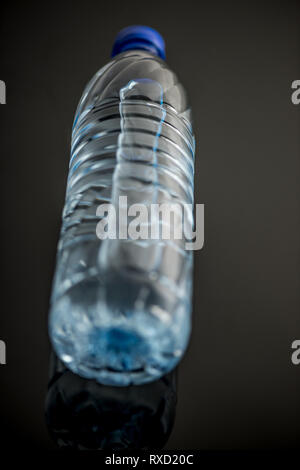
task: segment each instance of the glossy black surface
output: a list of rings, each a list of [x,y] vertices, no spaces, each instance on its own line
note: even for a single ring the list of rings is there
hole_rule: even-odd
[[[66,368],[52,352],[51,356],[50,375],[46,400],[46,420],[49,431],[54,441],[61,448],[84,450],[91,450],[160,449],[166,444],[174,423],[176,402],[176,370],[157,381],[141,386],[119,387],[110,387],[101,385],[94,381],[84,379],[74,374]]]

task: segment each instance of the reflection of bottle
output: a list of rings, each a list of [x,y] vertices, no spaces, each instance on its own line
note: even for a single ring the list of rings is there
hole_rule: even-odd
[[[119,387],[112,387],[101,385],[91,380],[84,379],[68,370],[53,353],[51,359],[49,387],[46,402],[46,419],[49,431],[56,443],[61,447],[68,447],[78,449],[108,449],[112,450],[123,449],[161,449],[165,444],[172,429],[175,415],[176,397],[176,370],[158,380],[141,386]]]
[[[154,205],[184,208],[185,222],[192,226],[194,140],[190,122],[190,113],[185,93],[177,78],[164,61],[164,42],[158,33],[147,27],[131,27],[121,32],[115,43],[112,61],[98,72],[87,86],[78,107],[73,128],[72,149],[62,230],[58,251],[56,272],[51,301],[50,334],[55,351],[63,362],[74,372],[108,385],[123,385],[144,383],[160,377],[175,367],[185,351],[190,333],[190,314],[192,251],[185,251],[185,238],[163,239],[151,236],[151,226],[160,231],[160,226],[169,225],[174,231],[175,223],[171,213],[169,220],[156,218],[143,226],[149,229],[146,239],[124,238],[100,240],[95,231],[103,221],[98,209],[101,204],[111,202],[119,214],[125,197],[128,207],[140,203],[150,212]],[[128,221],[120,217],[117,229],[126,230]]]

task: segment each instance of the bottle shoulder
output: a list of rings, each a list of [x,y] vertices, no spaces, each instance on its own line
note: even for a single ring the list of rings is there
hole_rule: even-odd
[[[119,100],[121,90],[125,88],[133,81],[143,81],[153,82],[153,89],[159,86],[161,90],[161,94],[163,102],[171,107],[179,114],[189,115],[189,106],[186,91],[178,79],[177,75],[173,72],[163,60],[153,54],[140,50],[131,50],[119,54],[97,72],[86,86],[78,107],[78,112],[83,112],[85,109],[97,106],[101,103],[108,100]],[[142,98],[151,100],[151,96]],[[148,90],[152,87],[148,85]]]

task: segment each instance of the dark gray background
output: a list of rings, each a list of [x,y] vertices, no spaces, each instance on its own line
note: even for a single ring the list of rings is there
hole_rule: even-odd
[[[197,202],[205,203],[205,248],[195,254],[193,333],[190,346],[179,370],[179,391],[176,423],[167,448],[188,449],[286,448],[299,446],[300,430],[300,368],[291,364],[291,342],[300,338],[299,278],[300,272],[299,106],[291,104],[291,81],[300,79],[299,60],[299,3],[295,1],[218,2],[214,1],[98,1],[73,2],[6,2],[1,5],[1,49],[0,78],[7,84],[7,104],[0,107],[0,129],[2,216],[1,244],[2,290],[0,337],[7,345],[7,366],[0,366],[0,414],[2,434],[0,448],[22,443],[33,449],[55,448],[47,434],[43,412],[48,370],[47,310],[68,165],[71,126],[77,102],[88,79],[108,60],[113,39],[119,29],[130,24],[145,24],[157,28],[166,39],[168,63],[178,74],[189,93],[194,115],[194,126],[197,142],[195,189]]]

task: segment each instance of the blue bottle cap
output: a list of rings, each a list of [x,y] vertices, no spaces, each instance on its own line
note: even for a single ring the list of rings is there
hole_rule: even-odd
[[[127,27],[121,30],[116,37],[112,50],[111,57],[113,57],[122,52],[129,50],[137,49],[141,49],[146,50],[158,56],[164,60],[166,56],[165,55],[165,44],[164,40],[160,34],[155,30],[147,26],[140,26],[136,25]]]

